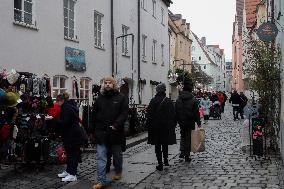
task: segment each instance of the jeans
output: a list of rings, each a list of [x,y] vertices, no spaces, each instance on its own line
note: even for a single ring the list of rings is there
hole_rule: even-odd
[[[104,184],[108,184],[109,181],[107,180],[106,175],[107,156],[107,151],[110,149],[113,155],[113,159],[115,167],[115,171],[117,174],[122,172],[122,168],[123,162],[122,152],[121,145],[112,145],[108,147],[104,144],[97,144],[96,148],[97,152],[96,161],[97,159],[97,181],[100,183]]]
[[[187,157],[191,156],[190,155],[191,149],[191,129],[181,129],[180,134],[181,132],[180,147],[181,154]]]
[[[67,158],[66,163],[67,163],[67,167],[66,172],[70,174],[70,175],[74,175],[74,177],[77,173],[77,169],[80,155],[80,146],[67,146],[69,147],[65,147],[66,154]]]
[[[164,145],[156,144],[155,147],[155,151],[157,159],[159,165],[163,165],[162,159],[162,155],[163,153],[164,163],[168,163],[168,145]]]

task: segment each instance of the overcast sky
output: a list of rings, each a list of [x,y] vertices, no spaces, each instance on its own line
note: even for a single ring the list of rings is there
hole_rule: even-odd
[[[221,48],[225,49],[226,60],[230,60],[232,56],[232,46],[231,41],[232,39],[233,25],[235,13],[236,0],[173,0],[173,4],[171,5],[170,10],[175,14],[182,14],[185,19],[191,24],[191,30],[200,38],[203,36],[205,36],[207,40],[207,44],[214,45],[220,45]]]

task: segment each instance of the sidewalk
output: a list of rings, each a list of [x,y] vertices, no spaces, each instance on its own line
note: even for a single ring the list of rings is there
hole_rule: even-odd
[[[118,182],[114,182],[107,188],[124,189],[133,188],[135,187],[144,180],[156,171],[156,166],[157,162],[154,150],[154,146],[147,144],[146,139],[147,141],[147,132],[134,138],[127,140],[127,146],[132,146],[132,148],[128,148],[124,155],[124,162],[123,166],[124,170],[122,179]],[[81,180],[77,182],[69,184],[59,189],[90,189],[93,184],[96,180],[96,173],[85,177]],[[180,153],[176,145],[172,145],[174,146],[169,146],[169,158],[170,164],[172,159],[173,159]],[[111,171],[108,175],[109,179],[114,173],[113,166]],[[178,137],[178,142],[179,140],[179,134]]]
[[[3,189],[53,189],[62,187],[71,188],[82,189],[81,185],[86,185],[85,189],[86,188],[90,188],[87,184],[91,185],[90,181],[86,182],[88,179],[88,177],[93,177],[93,181],[96,170],[95,151],[94,149],[89,149],[82,154],[83,162],[79,164],[78,171],[78,180],[80,181],[71,184],[63,183],[57,176],[58,173],[65,169],[65,166],[57,165],[47,165],[37,171],[35,167],[28,169],[19,167],[16,172],[13,165],[7,165],[1,166],[0,173],[0,188]],[[127,149],[147,140],[147,132],[138,135],[134,137],[127,138]]]

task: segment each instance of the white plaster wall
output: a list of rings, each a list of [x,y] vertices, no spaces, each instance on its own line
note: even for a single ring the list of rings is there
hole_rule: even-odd
[[[111,75],[111,52],[110,29],[110,1],[106,1],[94,0],[81,0],[76,3],[75,21],[76,33],[78,37],[79,43],[68,41],[64,39],[63,9],[63,1],[53,0],[36,0],[35,7],[36,19],[38,31],[24,27],[13,25],[14,13],[14,1],[5,0],[1,3],[0,10],[0,21],[1,25],[0,40],[0,68],[4,68],[9,69],[14,68],[19,71],[23,71],[35,73],[39,76],[47,74],[51,77],[55,75],[64,75],[68,76],[67,84],[70,93],[71,85],[71,78],[74,74],[77,78],[82,77],[90,77],[93,83],[98,83],[101,78],[107,75]],[[79,49],[85,51],[85,58],[87,66],[87,71],[82,73],[65,71],[65,47],[70,47]],[[104,44],[105,50],[102,50],[94,48],[94,10],[104,14],[103,24],[104,30]]]
[[[141,10],[141,35],[147,35],[146,50],[146,58],[147,62],[142,62],[142,36],[141,39],[141,78],[147,80],[147,83],[144,88],[142,99],[142,104],[148,104],[151,98],[155,93],[155,87],[150,85],[150,80],[166,83],[167,87],[167,94],[169,93],[170,89],[168,82],[168,78],[167,78],[169,67],[169,46],[168,19],[168,7],[164,4],[162,0],[156,0],[156,19],[152,15],[152,0],[146,0],[147,7],[145,11],[142,7]],[[153,39],[157,41],[156,48],[156,64],[153,64],[152,59],[152,47]],[[162,52],[161,47],[162,43],[164,46],[164,65],[162,65]],[[161,8],[165,9],[164,10],[164,26],[161,22],[162,18]]]

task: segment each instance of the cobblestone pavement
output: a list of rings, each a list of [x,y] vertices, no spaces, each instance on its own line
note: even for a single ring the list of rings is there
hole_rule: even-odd
[[[204,126],[206,133],[206,151],[193,155],[193,160],[190,164],[180,160],[178,157],[179,151],[179,145],[174,145],[169,148],[170,167],[161,172],[155,170],[156,160],[153,146],[149,145],[145,142],[128,149],[124,155],[124,166],[123,179],[119,182],[113,183],[110,188],[124,189],[131,188],[135,188],[139,189],[146,188],[172,188],[176,189],[183,188],[187,189],[196,188],[233,188],[245,189],[270,188],[282,188],[283,169],[279,162],[278,156],[272,156],[268,158],[256,159],[249,157],[249,154],[241,151],[240,146],[241,142],[240,131],[242,127],[241,121],[232,122],[231,108],[227,106],[227,111],[221,120],[210,120],[207,126]],[[45,169],[38,171],[26,171],[20,168],[17,173],[10,166],[6,167],[0,171],[0,189],[29,188],[38,188],[42,189],[46,188],[77,189],[90,189],[96,178],[96,173],[95,155],[92,151],[83,155],[83,162],[79,167],[78,175],[79,181],[68,184],[62,183],[55,175],[62,170],[65,166],[45,166]]]
[[[232,122],[232,116],[230,116],[231,108],[227,106],[227,111],[221,120],[213,120],[205,127],[206,133],[206,150],[205,152],[193,155],[193,160],[190,164],[179,160],[177,156],[172,160],[172,166],[167,171],[159,172],[155,172],[149,176],[134,188],[173,188],[177,189],[182,188],[208,188],[210,189],[225,188],[239,189],[284,188],[279,185],[283,183],[279,177],[283,171],[282,166],[279,165],[279,160],[276,156],[267,158],[255,159],[250,157],[248,153],[243,153],[240,148],[241,141],[240,132],[242,126],[241,121]]]

